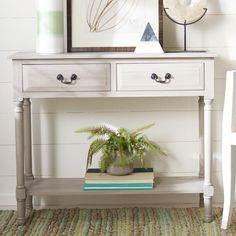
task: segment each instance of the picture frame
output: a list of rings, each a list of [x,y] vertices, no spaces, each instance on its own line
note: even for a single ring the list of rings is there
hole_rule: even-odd
[[[67,48],[68,52],[133,52],[137,44],[140,40],[147,24],[150,23],[161,45],[163,45],[163,0],[150,0],[146,1],[140,0],[133,0],[129,1],[121,0],[67,0]]]

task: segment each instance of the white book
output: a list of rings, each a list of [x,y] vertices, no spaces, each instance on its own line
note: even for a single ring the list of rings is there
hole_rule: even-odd
[[[85,183],[90,184],[107,184],[122,183],[154,183],[154,179],[147,179],[131,180],[123,180],[125,179],[121,180],[91,180],[87,179],[86,178]]]

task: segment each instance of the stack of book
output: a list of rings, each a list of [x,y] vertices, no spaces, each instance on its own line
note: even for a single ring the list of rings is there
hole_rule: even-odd
[[[133,173],[129,175],[121,176],[115,176],[104,173],[100,173],[100,169],[88,169],[86,175],[85,174],[84,190],[149,190],[153,189],[154,181],[154,175],[153,168],[146,168],[148,169],[140,168],[135,168]]]

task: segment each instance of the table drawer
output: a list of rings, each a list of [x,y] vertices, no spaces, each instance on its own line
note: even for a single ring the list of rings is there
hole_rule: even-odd
[[[57,64],[59,65],[23,65],[23,90],[27,92],[38,91],[45,91],[43,92],[52,91],[110,91],[110,64],[76,64],[64,65]]]
[[[117,91],[140,91],[175,90],[204,90],[204,64],[196,62],[197,63],[172,63],[134,64],[117,64]]]

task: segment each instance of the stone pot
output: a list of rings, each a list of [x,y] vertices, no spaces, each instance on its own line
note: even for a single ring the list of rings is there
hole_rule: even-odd
[[[112,164],[107,168],[107,173],[111,175],[120,176],[127,175],[132,173],[134,168],[133,165],[134,164],[130,164],[128,165],[123,167],[119,166],[116,166]]]
[[[133,165],[133,163],[130,164],[125,166],[119,166],[115,163],[113,163],[109,165],[106,172],[111,175],[119,176],[128,175],[132,173],[134,168]],[[121,158],[118,152],[116,152],[115,155],[115,162],[119,162],[120,157]]]

